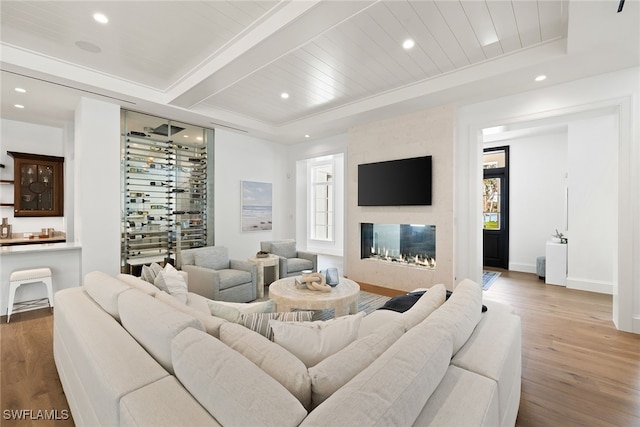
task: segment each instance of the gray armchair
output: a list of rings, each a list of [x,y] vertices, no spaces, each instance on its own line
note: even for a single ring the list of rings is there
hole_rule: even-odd
[[[317,271],[317,254],[297,250],[295,240],[291,239],[290,240],[272,241],[265,241],[261,242],[261,250],[279,256],[279,274],[280,278],[300,275],[302,270],[308,270]]]
[[[188,273],[188,290],[192,292],[213,300],[236,302],[247,302],[255,300],[257,296],[257,268],[255,264],[247,261],[229,260],[228,249],[222,246],[210,246],[201,248],[181,250],[181,269]]]

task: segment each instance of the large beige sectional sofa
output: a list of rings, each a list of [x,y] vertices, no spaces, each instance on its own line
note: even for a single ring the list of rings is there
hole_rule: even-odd
[[[446,303],[443,285],[432,288],[405,314],[381,309],[359,319],[357,334],[350,344],[313,366],[307,366],[278,344],[245,327],[211,315],[208,300],[190,292],[186,305],[138,278],[126,275],[112,276],[99,272],[87,274],[82,287],[60,290],[55,297],[54,332],[54,359],[76,425],[171,426],[370,426],[514,426],[520,400],[521,346],[520,320],[509,307],[485,301],[489,311],[481,314],[482,294],[480,286],[468,280],[461,282]]]

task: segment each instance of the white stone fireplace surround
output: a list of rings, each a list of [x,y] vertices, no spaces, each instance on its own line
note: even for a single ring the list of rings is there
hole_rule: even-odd
[[[450,105],[426,110],[349,129],[347,165],[348,170],[347,201],[347,248],[346,273],[349,278],[356,281],[378,286],[407,291],[420,287],[430,287],[441,282],[452,291],[454,280],[454,164],[454,107]],[[358,164],[415,157],[432,155],[432,206],[358,206]],[[396,224],[431,224],[436,226],[436,253],[437,265],[435,269],[419,269],[395,263],[373,262],[361,258],[361,223]]]

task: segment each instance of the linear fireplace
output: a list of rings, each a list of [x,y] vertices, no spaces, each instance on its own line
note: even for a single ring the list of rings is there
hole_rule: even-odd
[[[392,263],[418,268],[435,269],[436,265],[435,252],[436,225],[412,224],[383,224],[361,223],[361,259],[366,259]]]

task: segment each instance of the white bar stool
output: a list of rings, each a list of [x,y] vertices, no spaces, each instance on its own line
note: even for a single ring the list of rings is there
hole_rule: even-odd
[[[14,310],[14,299],[17,288],[24,284],[38,283],[41,282],[45,284],[47,291],[48,298],[42,298],[33,300],[15,303],[16,308],[21,309],[34,307],[42,303],[45,299],[48,299],[48,303],[49,307],[53,307],[52,274],[50,268],[38,268],[36,269],[13,271],[10,276],[10,289],[7,310],[7,323],[9,323],[11,314]]]

